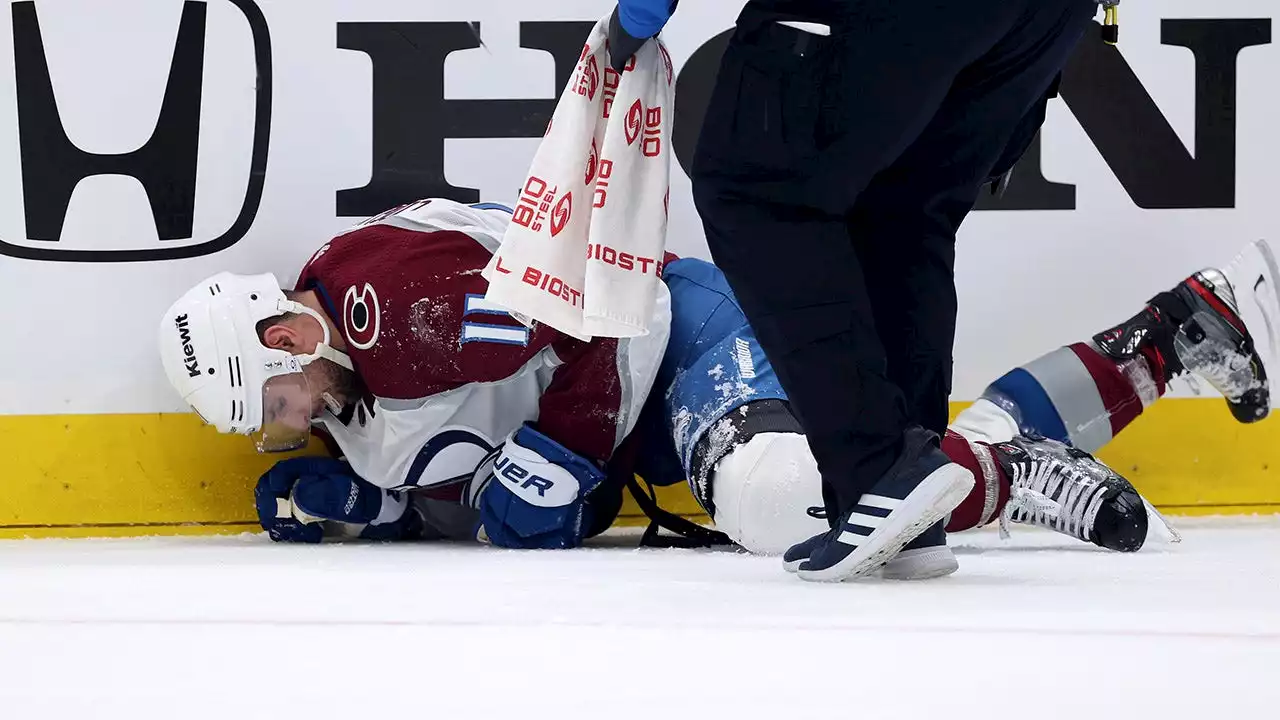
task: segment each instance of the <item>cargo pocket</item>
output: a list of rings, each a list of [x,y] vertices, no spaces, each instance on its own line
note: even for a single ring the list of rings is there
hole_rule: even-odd
[[[725,162],[733,170],[730,174],[765,180],[785,180],[803,172],[817,152],[817,129],[822,99],[823,57],[816,53],[804,56],[795,54],[795,38],[798,30],[779,28],[777,32],[759,33],[745,38],[735,37],[727,50],[704,128],[700,151],[718,166]]]

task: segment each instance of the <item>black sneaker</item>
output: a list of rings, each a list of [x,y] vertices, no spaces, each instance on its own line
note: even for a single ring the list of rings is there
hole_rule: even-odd
[[[787,572],[796,573],[803,562],[807,561],[816,549],[828,541],[826,536],[836,531],[832,530],[812,537],[793,546],[786,551],[783,556],[784,568]]]
[[[928,531],[963,501],[975,484],[972,472],[952,462],[941,452],[937,435],[917,426],[904,432],[903,450],[895,464],[851,507],[843,513],[831,531],[793,547],[784,557],[784,563],[805,550],[801,546],[813,544],[808,559],[800,563],[796,573],[803,579],[813,581],[841,581],[865,575],[877,569],[919,536]]]
[[[901,551],[884,565],[881,573],[883,578],[893,580],[919,580],[936,578],[952,574],[958,570],[959,566],[955,555],[947,546],[944,523],[939,522],[906,545]],[[783,556],[785,569],[793,574],[798,571],[801,563],[808,559],[814,550],[824,542],[827,533],[822,533],[791,547]],[[826,511],[822,508],[810,508],[809,515],[821,519],[826,519]]]

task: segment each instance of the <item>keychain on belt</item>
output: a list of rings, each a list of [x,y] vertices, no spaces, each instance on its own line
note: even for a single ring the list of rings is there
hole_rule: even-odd
[[[1108,45],[1117,45],[1119,38],[1119,31],[1118,8],[1121,0],[1098,0],[1098,4],[1102,5],[1104,10],[1104,18],[1102,28],[1102,38]]]

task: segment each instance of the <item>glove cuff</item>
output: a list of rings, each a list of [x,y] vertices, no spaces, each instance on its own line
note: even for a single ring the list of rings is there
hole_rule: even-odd
[[[572,503],[579,495],[580,483],[570,467],[565,467],[555,453],[543,453],[514,440],[506,445],[503,454],[496,459],[493,467],[494,477],[518,497],[536,507],[549,508],[563,507]]]
[[[615,18],[619,24],[618,28],[632,38],[637,38],[642,42],[658,35],[673,13],[678,2],[663,2],[659,0],[622,0],[617,6],[612,17],[610,30],[614,30],[612,22]]]
[[[621,19],[620,6],[615,8],[609,20],[608,36],[608,54],[610,67],[621,74],[629,61],[648,39],[637,37],[627,31]]]

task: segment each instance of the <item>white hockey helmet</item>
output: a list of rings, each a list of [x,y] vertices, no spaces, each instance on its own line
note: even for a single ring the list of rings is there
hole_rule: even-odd
[[[207,423],[215,426],[219,432],[253,435],[259,452],[278,452],[302,448],[309,438],[313,403],[303,367],[322,356],[351,370],[351,361],[345,354],[331,348],[329,325],[315,310],[286,298],[274,274],[244,276],[223,272],[206,279],[179,298],[165,313],[159,327],[159,349],[166,376],[177,391]],[[312,315],[324,329],[324,340],[311,355],[293,355],[284,350],[265,347],[260,340],[255,326],[262,320],[288,313]]]

